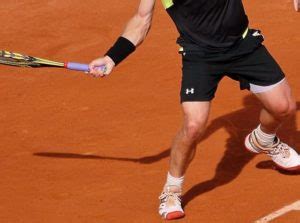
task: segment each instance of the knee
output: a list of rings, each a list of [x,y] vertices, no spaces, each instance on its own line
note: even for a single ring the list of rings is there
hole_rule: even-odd
[[[296,103],[294,102],[283,101],[283,102],[278,103],[276,107],[273,110],[274,115],[279,118],[282,119],[286,118],[295,114],[296,112]]]
[[[187,139],[192,141],[196,141],[203,132],[204,132],[206,124],[206,120],[203,120],[199,119],[197,120],[188,121],[185,123],[184,130],[184,134]]]

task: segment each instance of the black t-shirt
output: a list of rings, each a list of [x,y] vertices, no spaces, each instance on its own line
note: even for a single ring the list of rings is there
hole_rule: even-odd
[[[209,49],[224,49],[229,48],[235,44],[239,40],[240,40],[244,32],[248,26],[248,19],[243,8],[242,0],[162,0],[168,13],[173,20],[180,34],[178,41],[180,45],[189,44],[196,44],[201,47]]]

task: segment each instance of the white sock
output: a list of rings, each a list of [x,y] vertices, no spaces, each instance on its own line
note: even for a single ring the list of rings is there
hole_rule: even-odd
[[[274,142],[274,141],[276,134],[268,134],[262,131],[261,129],[261,125],[260,125],[254,130],[257,137],[257,139],[260,145],[263,146],[271,146]]]
[[[169,186],[175,186],[179,188],[181,191],[181,189],[183,185],[184,180],[184,176],[177,178],[178,177],[174,177],[168,172],[167,176],[167,180],[165,185],[164,188],[165,189]]]

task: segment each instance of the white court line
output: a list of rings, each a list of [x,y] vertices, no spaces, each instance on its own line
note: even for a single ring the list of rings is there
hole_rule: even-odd
[[[291,211],[300,211],[300,200],[297,201],[280,209],[260,219],[254,222],[257,223],[265,223],[269,222],[274,219],[279,217]]]

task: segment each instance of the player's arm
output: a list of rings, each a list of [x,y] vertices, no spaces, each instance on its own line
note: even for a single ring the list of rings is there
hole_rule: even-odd
[[[150,29],[151,25],[152,17],[154,8],[155,0],[141,0],[137,11],[133,17],[129,20],[122,34],[115,43],[103,57],[96,59],[90,63],[89,68],[92,75],[97,77],[101,76],[102,77],[109,74],[117,64],[118,64],[134,51],[137,46],[142,43]],[[105,66],[105,71],[98,68],[103,66]]]

